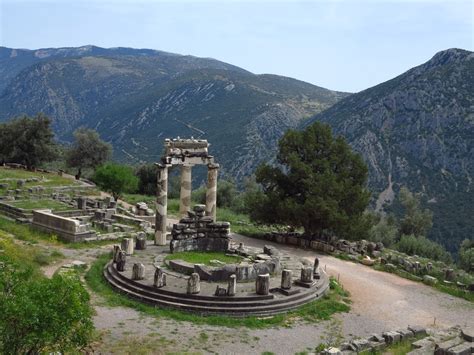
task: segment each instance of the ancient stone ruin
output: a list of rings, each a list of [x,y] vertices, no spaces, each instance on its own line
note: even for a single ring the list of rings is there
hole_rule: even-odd
[[[165,155],[161,158],[161,163],[157,164],[158,168],[155,231],[155,244],[160,245],[166,245],[167,221],[167,202],[168,180],[168,169],[172,166],[177,165],[181,166],[180,212],[181,217],[186,216],[191,206],[191,199],[192,183],[191,174],[193,165],[207,165],[208,169],[208,178],[206,196],[205,215],[211,218],[211,221],[215,221],[216,215],[217,179],[219,165],[214,163],[214,157],[208,154],[208,149],[209,145],[207,140],[183,139],[165,139]]]
[[[325,272],[319,268],[319,259],[312,265],[304,265],[272,246],[266,246],[262,249],[233,244],[229,222],[216,222],[217,165],[209,154],[207,141],[190,139],[166,139],[165,144],[165,155],[158,166],[155,235],[153,245],[140,236],[124,238],[121,245],[114,246],[112,259],[104,269],[104,277],[116,290],[140,301],[159,306],[177,308],[201,314],[227,314],[233,316],[261,315],[266,316],[284,312],[321,297],[329,290],[329,280]],[[167,238],[167,184],[168,168],[173,165],[181,165],[180,221],[173,225],[169,245]],[[191,209],[191,167],[198,164],[208,165],[208,180],[206,198],[206,205],[196,205]],[[226,263],[215,260],[212,265],[195,264],[167,257],[174,253],[187,251],[218,252],[230,256],[236,262]],[[293,279],[293,275],[299,275],[299,279]]]

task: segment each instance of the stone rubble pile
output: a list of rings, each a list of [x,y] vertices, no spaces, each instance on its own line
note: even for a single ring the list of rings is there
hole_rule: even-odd
[[[230,223],[226,222],[213,222],[212,217],[205,215],[205,205],[196,205],[193,210],[188,212],[188,217],[180,219],[179,223],[173,225],[172,232],[172,239],[170,245],[171,252],[188,251],[194,250],[203,251],[219,251],[226,252],[230,246]]]
[[[411,351],[406,355],[416,355],[429,354],[442,355],[446,354],[453,355],[468,355],[474,352],[474,327],[466,327],[462,329],[459,327],[453,327],[446,330],[427,330],[424,328],[416,326],[410,326],[406,329],[385,332],[381,334],[374,334],[367,338],[355,339],[341,344],[338,348],[332,347],[324,350],[319,354],[355,354],[363,352],[371,353],[382,352],[386,348],[392,345],[405,341],[411,342]]]

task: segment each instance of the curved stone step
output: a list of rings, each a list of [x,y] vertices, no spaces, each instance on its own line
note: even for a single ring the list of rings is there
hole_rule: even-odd
[[[190,295],[183,293],[178,293],[156,288],[136,282],[127,278],[115,269],[113,265],[109,264],[107,268],[108,272],[114,277],[120,280],[121,285],[125,288],[131,289],[139,293],[147,295],[151,297],[187,304],[206,305],[217,305],[225,307],[245,307],[258,306],[264,304],[272,304],[287,303],[308,297],[312,293],[319,297],[320,292],[320,288],[316,289],[304,289],[304,291],[290,296],[280,298],[276,298],[272,295],[266,296],[247,296],[241,297],[237,296],[223,298],[214,296]]]
[[[104,276],[111,285],[116,290],[142,302],[163,307],[170,308],[181,309],[201,314],[225,314],[236,317],[249,316],[267,316],[286,312],[308,302],[320,297],[327,291],[329,283],[327,282],[319,289],[312,292],[302,293],[284,298],[274,299],[266,299],[258,301],[252,300],[248,302],[243,300],[235,302],[225,300],[223,301],[204,299],[184,297],[190,295],[167,291],[173,295],[148,291],[147,286],[128,279],[115,270],[115,267],[108,265],[104,268]],[[209,298],[209,296],[200,296]]]

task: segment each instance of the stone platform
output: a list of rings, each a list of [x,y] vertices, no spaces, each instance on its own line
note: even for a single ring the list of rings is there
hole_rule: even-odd
[[[236,317],[255,316],[266,316],[284,313],[321,297],[329,290],[329,281],[327,275],[322,271],[321,278],[309,287],[300,287],[293,282],[290,292],[280,289],[281,283],[281,275],[276,275],[270,278],[270,293],[263,295],[257,294],[255,282],[236,283],[235,296],[215,296],[216,287],[227,288],[227,282],[214,282],[200,281],[200,291],[196,294],[187,293],[189,276],[175,271],[166,269],[163,265],[156,265],[156,255],[164,256],[170,252],[165,245],[161,247],[148,244],[146,250],[138,250],[131,256],[127,256],[125,271],[118,271],[115,263],[109,262],[104,269],[104,277],[116,290],[132,298],[151,305],[163,307],[180,309],[204,315],[223,314]],[[166,286],[156,288],[153,284],[156,266],[162,267],[163,272],[166,276]],[[132,274],[133,265],[140,262],[145,268],[142,280],[134,280]],[[285,260],[288,260],[288,267],[298,267],[299,265],[289,258],[282,256],[282,267],[286,267]],[[293,280],[299,278],[299,270],[293,270]]]

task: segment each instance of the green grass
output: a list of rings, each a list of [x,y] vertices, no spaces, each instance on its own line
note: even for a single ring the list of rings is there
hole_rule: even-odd
[[[198,252],[190,251],[188,252],[180,252],[171,254],[166,257],[165,260],[174,260],[178,259],[183,260],[192,264],[203,264],[211,266],[216,264],[214,264],[209,261],[213,260],[217,260],[222,262],[226,264],[231,264],[240,263],[242,258],[238,256],[228,256],[223,253],[215,252]]]
[[[217,214],[216,219],[219,221],[225,221],[231,223],[231,231],[240,234],[248,236],[253,236],[270,232],[275,230],[274,226],[259,225],[251,222],[249,216],[245,214],[235,212],[230,209],[226,208],[217,208]]]
[[[62,246],[71,249],[81,249],[90,248],[107,245],[120,243],[120,240],[109,240],[73,243],[69,243],[59,240],[57,235],[39,231],[33,228],[28,225],[16,223],[16,222],[7,218],[0,216],[0,231],[2,231],[11,234],[17,239],[29,242],[33,244],[39,243]]]
[[[474,294],[471,292],[457,288],[456,286],[451,286],[444,284],[440,281],[435,285],[431,287],[433,287],[440,291],[451,295],[457,297],[462,298],[468,301],[474,302]],[[397,267],[395,270],[388,269],[385,265],[380,264],[376,264],[372,267],[379,271],[389,272],[397,275],[403,278],[409,279],[416,282],[421,282],[419,277]]]
[[[408,353],[413,350],[412,343],[413,343],[426,337],[425,335],[419,335],[419,336],[407,339],[392,345],[388,346],[388,347],[378,351],[369,350],[363,351],[359,354],[364,355],[380,355],[384,354],[397,355],[404,355]]]
[[[62,186],[77,185],[76,181],[51,173],[35,172],[18,169],[12,169],[8,168],[0,167],[0,183],[8,183],[10,187],[16,189],[17,187],[17,182],[16,180],[20,179],[37,178],[41,180],[37,182],[29,182],[24,185],[25,187],[34,186],[42,186],[46,187],[57,186]]]
[[[48,209],[60,211],[65,210],[71,209],[71,207],[61,202],[52,199],[30,200],[24,199],[26,200],[18,200],[9,202],[7,203],[15,207],[24,209],[28,210],[39,209]]]
[[[130,204],[134,205],[139,202],[143,202],[147,203],[148,207],[152,209],[155,209],[156,196],[148,195],[137,194],[133,194],[125,193],[120,199]],[[179,211],[179,199],[168,199],[168,207],[167,205],[168,214],[174,215],[178,215]]]
[[[0,250],[2,250],[2,257],[6,257],[7,259],[22,263],[28,266],[29,265],[33,267],[33,269],[50,264],[56,261],[65,258],[63,254],[56,250],[41,249],[30,244],[25,244],[19,245],[14,243],[13,239],[5,232],[0,230]]]
[[[340,312],[346,312],[350,310],[350,306],[347,302],[348,293],[343,290],[333,279],[331,282],[331,290],[327,295],[320,299],[307,304],[294,311],[288,313],[260,319],[255,317],[237,318],[222,316],[201,316],[177,310],[155,307],[138,302],[114,291],[102,276],[103,268],[110,259],[110,254],[104,254],[97,259],[86,274],[85,278],[89,286],[93,291],[102,296],[108,306],[123,306],[132,308],[150,316],[170,318],[180,321],[188,321],[198,324],[204,324],[216,326],[259,328],[264,328],[276,326],[288,326],[297,320],[302,320],[310,322],[315,322],[328,319],[334,314]]]

